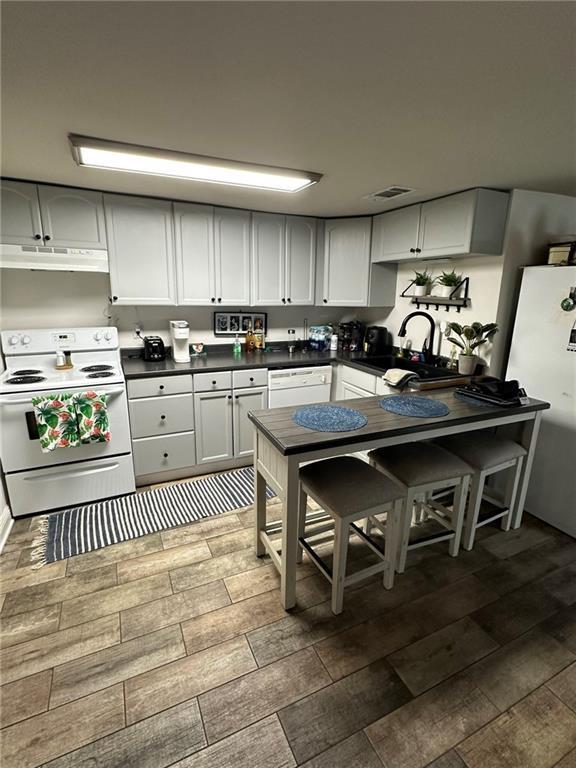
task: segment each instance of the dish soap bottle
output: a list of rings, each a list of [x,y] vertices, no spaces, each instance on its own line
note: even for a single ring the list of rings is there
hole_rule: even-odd
[[[241,355],[241,342],[239,338],[238,334],[236,334],[234,339],[233,346],[233,353],[234,357],[240,357]]]

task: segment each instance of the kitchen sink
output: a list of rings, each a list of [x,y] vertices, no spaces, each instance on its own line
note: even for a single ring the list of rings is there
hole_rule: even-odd
[[[398,368],[416,373],[421,380],[429,380],[427,381],[457,378],[462,377],[458,372],[424,363],[416,362],[392,356],[384,356],[380,357],[365,358],[360,361],[363,365],[374,369],[383,372],[391,368]]]

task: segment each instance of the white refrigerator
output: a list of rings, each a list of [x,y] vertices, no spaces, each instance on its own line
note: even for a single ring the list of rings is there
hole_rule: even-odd
[[[576,306],[570,310],[570,301],[562,303],[571,297],[576,301],[576,266],[540,266],[524,268],[506,379],[517,379],[529,396],[550,402],[551,406],[543,415],[525,506],[525,510],[570,535],[576,538]]]

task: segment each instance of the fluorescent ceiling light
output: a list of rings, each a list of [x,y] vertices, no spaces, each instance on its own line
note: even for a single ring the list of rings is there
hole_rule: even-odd
[[[138,146],[74,135],[69,135],[74,157],[78,165],[95,168],[153,175],[175,178],[284,192],[297,192],[316,183],[322,178],[321,174],[253,164]]]

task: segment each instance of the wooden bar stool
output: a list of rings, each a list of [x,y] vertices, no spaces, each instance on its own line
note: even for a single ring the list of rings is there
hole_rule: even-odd
[[[332,585],[331,605],[334,614],[342,613],[344,587],[380,572],[384,572],[383,583],[387,589],[392,588],[394,581],[397,541],[404,507],[404,490],[360,459],[349,456],[343,456],[308,464],[300,470],[299,533],[299,562],[302,558],[302,547],[306,550],[315,564]],[[346,577],[347,552],[350,534],[357,534],[381,560],[377,563]],[[359,520],[388,511],[384,549],[354,523]],[[314,549],[310,541],[332,530],[334,537],[333,566],[331,570]],[[324,512],[307,515],[307,496],[315,500]],[[324,543],[326,536],[314,542]]]
[[[445,540],[449,540],[449,552],[451,556],[457,556],[460,545],[466,500],[472,468],[461,459],[437,445],[427,442],[416,442],[376,450],[369,453],[370,464],[402,487],[406,496],[405,512],[402,529],[398,543],[397,570],[401,574],[405,569],[408,550],[430,545]],[[410,533],[413,515],[412,511],[416,505],[417,517],[421,518],[421,504],[426,505],[426,513],[440,524],[446,531],[423,538],[410,543]],[[442,489],[454,489],[454,501],[452,511],[439,502],[429,498],[431,494]]]
[[[465,517],[463,539],[463,547],[467,550],[472,550],[477,528],[501,518],[501,528],[506,531],[510,529],[521,474],[526,450],[516,442],[486,431],[479,431],[438,439],[436,443],[460,458],[474,469],[470,490],[470,496]],[[513,475],[507,489],[504,507],[495,499],[485,492],[486,477],[507,469],[513,469]],[[497,512],[479,520],[480,507],[483,497],[500,506]]]

